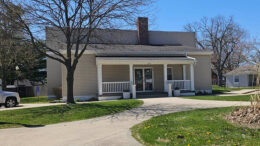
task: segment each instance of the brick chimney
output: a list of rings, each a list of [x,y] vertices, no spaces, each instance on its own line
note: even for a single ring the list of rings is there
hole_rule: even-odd
[[[141,45],[147,45],[149,44],[148,31],[148,18],[146,17],[138,17],[137,20],[137,24],[138,40],[138,44]]]

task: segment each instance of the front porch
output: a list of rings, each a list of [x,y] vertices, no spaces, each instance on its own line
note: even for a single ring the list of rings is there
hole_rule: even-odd
[[[168,91],[169,83],[172,87],[172,90],[179,89],[182,91],[189,91],[194,92],[194,69],[195,59],[190,57],[177,57],[145,58],[123,57],[96,57],[97,64],[98,84],[98,92],[99,96],[115,94],[120,95],[125,91],[129,91],[134,99],[143,93],[146,93],[147,95],[151,95],[154,93],[163,93],[167,95]]]

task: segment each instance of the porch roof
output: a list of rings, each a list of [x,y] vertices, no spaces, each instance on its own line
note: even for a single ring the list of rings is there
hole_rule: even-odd
[[[195,64],[196,60],[197,59],[187,56],[169,56],[171,55],[165,56],[144,56],[138,55],[140,56],[127,56],[129,57],[123,56],[97,56],[96,59],[96,63],[99,64],[109,65],[128,64],[144,64],[142,65],[149,64]]]
[[[127,53],[123,54],[119,53],[110,53],[112,54],[106,53],[100,53],[95,56],[98,57],[161,57],[159,58],[164,57],[173,57],[177,58],[182,57],[186,57],[188,56],[184,53],[167,54],[163,53],[163,52],[159,54],[157,53],[152,53],[148,54],[146,53],[142,53],[138,52],[140,53]]]
[[[174,46],[160,45],[156,46],[150,45],[118,45],[100,44],[91,44],[88,49],[92,49],[95,50],[96,54],[96,55],[113,54],[172,54],[170,55],[179,54],[185,54],[189,52],[195,53],[208,53],[210,54],[212,52],[203,50],[194,47],[186,46]]]

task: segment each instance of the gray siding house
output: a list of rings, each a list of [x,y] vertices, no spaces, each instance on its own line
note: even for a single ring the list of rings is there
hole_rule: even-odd
[[[232,88],[233,87],[249,87],[256,86],[257,76],[257,67],[255,66],[242,66],[232,71],[225,74],[226,78],[226,87]]]

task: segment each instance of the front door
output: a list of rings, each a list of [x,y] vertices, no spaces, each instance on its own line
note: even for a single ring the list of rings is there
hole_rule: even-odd
[[[144,90],[143,86],[144,88],[143,84],[143,80],[144,82],[143,77],[143,69],[135,69],[135,77],[136,91],[143,91]]]
[[[135,69],[135,77],[136,91],[142,92],[143,91],[152,91],[153,89],[153,79],[152,68],[137,68],[139,69]]]

